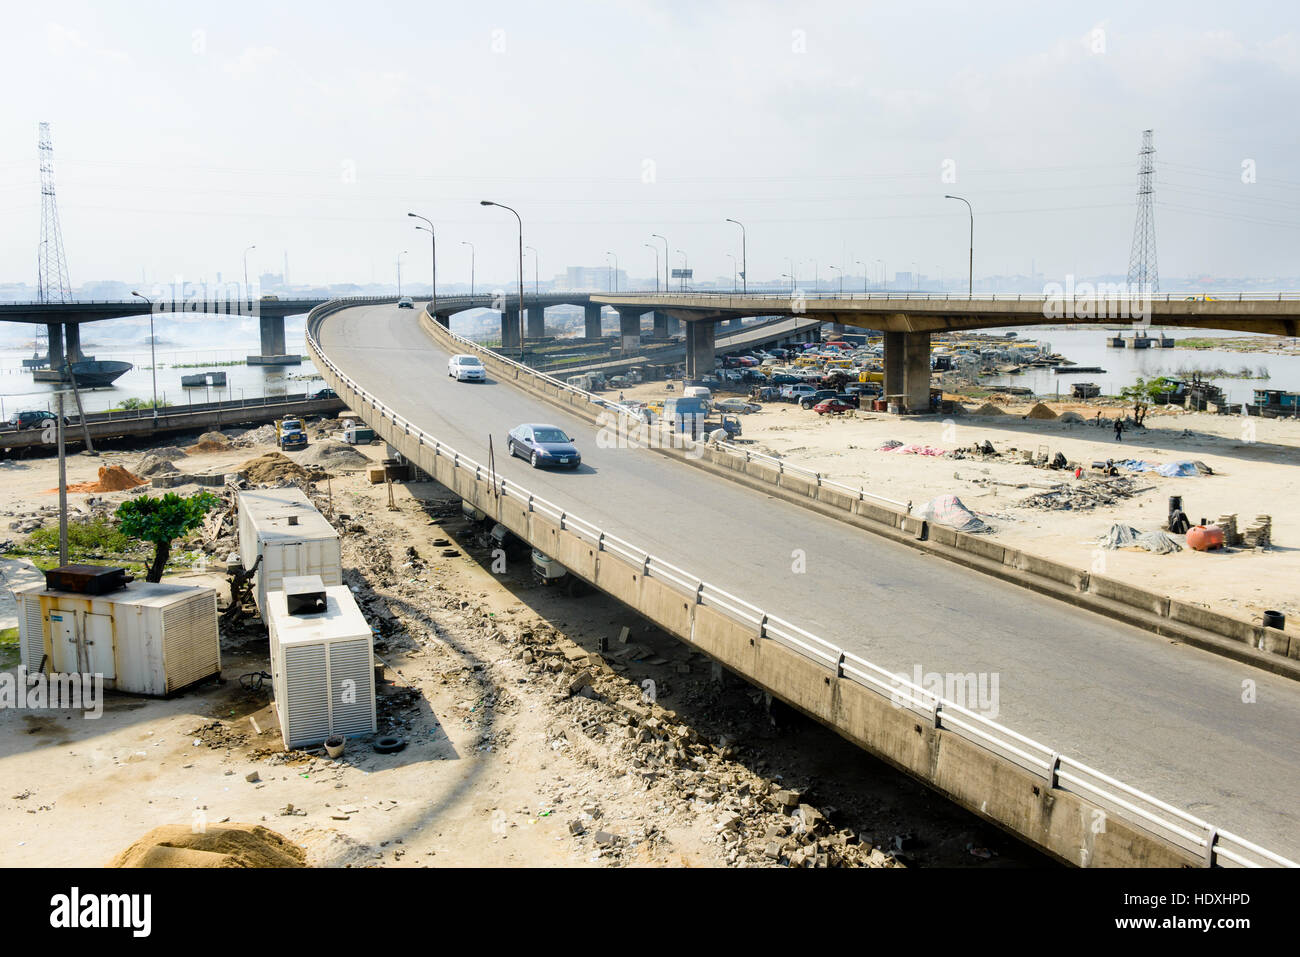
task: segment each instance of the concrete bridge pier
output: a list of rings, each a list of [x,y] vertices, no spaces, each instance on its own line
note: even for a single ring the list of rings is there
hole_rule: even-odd
[[[80,346],[80,324],[70,323],[65,326],[65,337],[66,343],[65,350],[68,363],[84,362],[85,358]]]
[[[889,396],[902,396],[902,410],[907,413],[919,414],[930,411],[930,332],[886,332],[884,336],[884,395]]]
[[[259,317],[260,342],[261,348],[260,354],[247,356],[248,365],[267,365],[280,366],[301,364],[301,356],[297,353],[289,355],[286,347],[285,324],[283,316],[268,316],[264,315]]]
[[[640,345],[640,329],[641,317],[645,309],[617,309],[620,325],[620,342],[622,350],[625,355],[636,351]]]
[[[669,315],[667,318],[667,336],[672,337],[682,334],[681,324],[681,320],[673,316]]]
[[[49,370],[54,371],[61,369],[64,363],[64,336],[63,331],[64,327],[62,323],[51,323],[46,325],[49,346],[48,350]]]
[[[686,365],[685,380],[697,380],[714,371],[715,357],[716,329],[714,322],[706,320],[686,322]]]
[[[544,319],[545,307],[540,305],[527,306],[526,315],[527,323],[526,334],[527,338],[539,339],[545,337],[545,324]]]
[[[585,304],[584,309],[584,338],[589,339],[600,339],[602,335],[601,326],[601,312],[602,308],[600,304]]]
[[[501,350],[518,350],[521,345],[521,330],[519,309],[517,307],[513,309],[507,308],[501,312]]]
[[[653,336],[657,339],[663,339],[669,337],[668,328],[669,317],[661,311],[657,310],[653,312]]]

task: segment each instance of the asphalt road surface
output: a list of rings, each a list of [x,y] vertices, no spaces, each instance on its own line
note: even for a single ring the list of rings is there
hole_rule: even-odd
[[[482,462],[492,435],[500,473],[587,521],[895,673],[996,673],[999,693],[996,721],[1236,834],[1300,860],[1300,684],[1133,628],[927,555],[645,450],[598,448],[594,427],[504,383],[456,383],[445,375],[448,354],[419,329],[418,314],[386,305],[348,309],[325,318],[320,335],[324,351],[350,376],[420,428]],[[581,470],[537,470],[504,452],[507,431],[524,421],[555,424],[573,435],[584,458]],[[1254,682],[1254,703],[1244,702],[1245,682]],[[804,555],[804,572],[795,572],[798,551]]]

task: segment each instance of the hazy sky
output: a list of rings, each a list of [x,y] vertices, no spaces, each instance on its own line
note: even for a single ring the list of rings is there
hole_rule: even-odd
[[[515,221],[507,212],[478,206],[487,197],[519,208],[546,279],[569,264],[603,265],[612,250],[633,278],[653,275],[652,233],[663,233],[703,279],[729,274],[741,244],[731,216],[748,225],[750,277],[772,278],[794,266],[802,279],[835,263],[860,276],[856,260],[953,277],[966,274],[966,208],[942,196],[960,192],[976,206],[976,275],[1040,271],[1047,277],[1125,271],[1133,227],[1136,159],[1142,129],[1154,127],[1158,159],[1157,230],[1161,275],[1296,275],[1300,242],[1300,15],[1295,4],[815,3],[248,3],[47,3],[7,7],[0,112],[0,281],[34,281],[40,210],[37,123],[53,123],[58,194],[71,280],[240,277],[242,249],[252,243],[251,271],[279,271],[286,249],[293,282],[390,281],[402,249],[408,278],[427,283],[430,246],[404,214],[413,209],[438,223],[440,280],[469,279],[469,240],[477,245],[479,282],[504,282],[515,274]],[[1254,161],[1255,183],[1242,182],[1244,161]]]

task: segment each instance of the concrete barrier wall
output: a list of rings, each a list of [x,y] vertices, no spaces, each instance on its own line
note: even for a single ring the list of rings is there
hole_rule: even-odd
[[[816,505],[818,511],[943,557],[1166,637],[1174,638],[1300,681],[1300,633],[1264,629],[1254,623],[1173,601],[1168,596],[1108,580],[1094,587],[1087,571],[1004,546],[986,536],[970,535],[919,521],[877,501],[861,500],[840,489],[831,488],[801,473],[782,471],[766,461],[749,460],[714,447],[695,459],[682,449],[664,448],[656,450],[729,479],[771,486],[764,490],[799,505]],[[474,347],[491,373],[596,423],[602,410],[580,394],[559,388],[510,364],[491,351]],[[445,347],[455,350],[466,347],[422,312],[420,321],[427,333]],[[1229,639],[1227,645],[1214,639]]]
[[[929,785],[972,812],[1015,833],[1063,861],[1082,866],[1201,866],[1204,860],[1148,831],[1131,827],[1111,817],[1102,834],[1086,826],[1102,809],[1077,794],[1048,784],[1047,780],[942,727],[932,728],[928,719],[894,704],[888,696],[841,675],[837,665],[808,657],[765,634],[757,623],[735,619],[720,609],[697,601],[697,593],[684,586],[644,574],[643,565],[602,549],[514,496],[499,497],[488,480],[475,477],[471,466],[452,468],[446,453],[435,458],[433,446],[419,441],[353,391],[348,383],[322,363],[321,373],[384,438],[418,466],[528,542],[656,624],[793,707],[834,729],[837,733]]]

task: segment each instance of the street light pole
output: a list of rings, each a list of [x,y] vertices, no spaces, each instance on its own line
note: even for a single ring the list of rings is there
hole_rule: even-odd
[[[251,245],[243,251],[244,281],[244,293],[247,300],[251,301],[251,293],[248,280],[248,275],[247,252],[256,249],[256,245]]]
[[[670,268],[669,244],[664,236],[657,234],[652,234],[652,238],[657,238],[663,241],[665,246],[664,267],[664,292],[670,292],[669,268]]]
[[[644,247],[651,248],[655,255],[655,271],[656,293],[660,293],[659,278],[659,260],[657,246],[647,243],[643,243]]]
[[[742,235],[742,262],[740,275],[742,280],[742,291],[747,293],[747,240],[745,226],[737,220],[728,217],[725,221],[733,223],[741,227]]]
[[[843,296],[843,271],[840,266],[831,265],[827,268],[838,271],[840,275],[839,278],[839,295],[841,299]]]
[[[961,201],[967,205],[970,222],[969,257],[968,266],[968,298],[973,298],[973,209],[969,201],[962,197],[949,194],[945,194],[944,198]]]
[[[868,268],[866,263],[862,261],[855,261],[855,264],[862,265],[864,269],[864,293],[868,293]]]
[[[531,246],[526,246],[525,249],[530,250],[534,253],[535,267],[535,296],[539,296],[539,255],[537,249]]]
[[[433,222],[427,218],[408,211],[408,217],[418,218],[427,224],[427,230],[431,237],[431,258],[432,274],[431,297],[431,311],[436,318],[437,312],[436,267],[436,236]],[[425,228],[417,226],[417,229]]]
[[[881,268],[881,281],[882,289],[887,291],[888,287],[887,276],[887,267],[885,263],[882,259],[876,259],[875,262],[879,264]]]
[[[470,246],[471,252],[471,297],[474,297],[475,267],[475,250],[473,242],[464,241],[459,244]]]
[[[151,370],[153,386],[153,418],[155,425],[158,415],[158,405],[156,379],[156,348],[154,330],[154,313],[152,300],[136,291],[132,291],[132,295],[142,299],[149,305],[151,364]]]
[[[515,215],[518,223],[519,232],[518,247],[518,291],[519,295],[518,312],[518,319],[521,325],[518,331],[519,349],[520,359],[523,355],[523,331],[522,327],[524,303],[523,284],[523,252],[524,246],[523,241],[522,220],[517,211],[510,207],[493,201],[481,200],[480,204],[484,206],[496,206],[505,209]]]
[[[613,270],[610,281],[611,291],[617,292],[618,258],[616,254],[610,251],[607,251],[607,255],[613,258]]]

